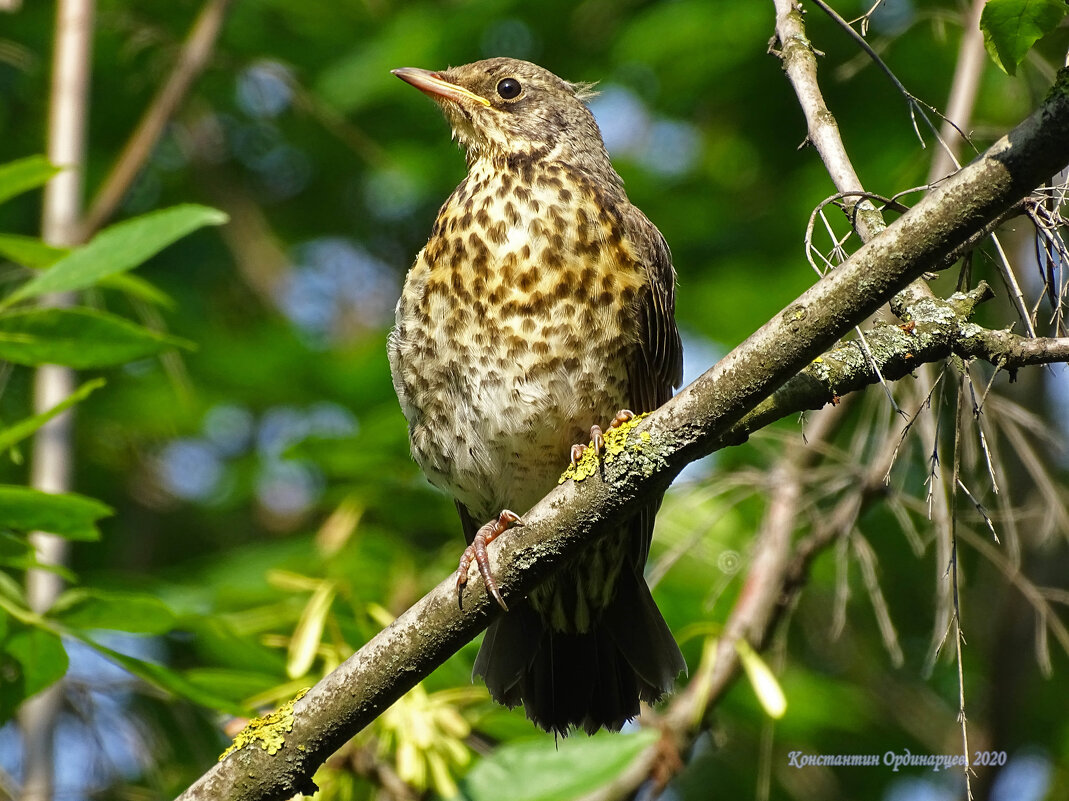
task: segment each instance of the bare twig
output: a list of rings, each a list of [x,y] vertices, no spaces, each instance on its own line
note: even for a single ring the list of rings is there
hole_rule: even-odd
[[[966,31],[961,44],[942,129],[942,140],[946,144],[934,153],[928,177],[931,185],[961,165],[956,155],[961,143],[968,140],[952,135],[968,128],[983,65],[982,40],[978,43],[982,51],[977,59],[977,37]],[[942,639],[950,625],[950,598],[946,582],[941,579],[940,574],[949,557],[946,546],[949,541],[950,510],[947,498],[949,493],[945,476],[932,476],[929,488],[929,514],[935,523],[935,531],[943,533],[935,539],[936,567],[933,627],[926,667],[931,671]],[[921,441],[935,454],[938,448],[938,423],[928,414],[920,424]],[[933,369],[926,365],[918,372],[923,381],[933,382]],[[974,0],[969,19],[982,11],[982,0]],[[915,398],[919,396],[918,389],[916,385],[906,388]],[[945,370],[940,373],[936,384],[946,376]],[[975,33],[979,34],[978,16]],[[966,26],[972,28],[971,20]]]
[[[954,150],[947,141],[952,138],[951,131],[968,143],[968,138],[953,116],[939,114],[943,121],[942,130],[937,129],[927,115],[924,108],[940,113],[910,93],[889,67],[854,28],[822,0],[810,0],[842,28],[880,68],[907,102],[914,129],[923,146],[923,139],[917,127],[915,111],[919,114],[940,144],[939,155],[934,163],[939,165],[939,173],[933,168],[933,181],[945,174],[946,169],[943,165],[948,162],[955,170],[961,167]],[[950,96],[956,101],[953,111],[965,118],[970,113],[980,77],[967,70],[979,73],[983,67],[982,38],[979,39],[980,51],[977,55],[979,28],[979,4],[974,3],[972,11],[977,20],[975,37],[969,29],[961,50],[953,89],[960,94]],[[1003,246],[996,236],[991,236],[995,248],[1000,275],[1029,335],[1035,336],[1033,319],[1027,308],[1020,286],[1013,272]]]
[[[837,190],[844,194],[846,211],[854,216],[853,223],[863,241],[867,241],[884,228],[882,217],[867,198],[864,188],[847,154],[834,119],[823,98],[816,77],[816,61],[812,46],[807,37],[800,11],[792,0],[774,0],[776,11],[776,34],[785,71],[794,89],[807,122],[809,142],[813,144],[825,165]]]
[[[883,642],[893,665],[900,668],[904,663],[904,657],[886,600],[882,592],[877,575],[877,556],[867,539],[859,534],[850,537],[850,543],[861,567],[863,579],[875,614]]]
[[[889,79],[896,89],[906,100],[914,130],[923,148],[924,141],[916,122],[916,115],[918,111],[925,123],[956,167],[960,166],[940,132],[928,117],[925,108],[939,114],[946,124],[954,128],[963,139],[967,139],[964,133],[954,125],[953,121],[909,92],[889,67],[861,35],[844,19],[823,0],[808,0],[815,4],[853,40]]]
[[[948,99],[946,115],[941,130],[941,137],[948,144],[934,153],[929,173],[929,184],[941,179],[960,166],[957,157],[958,145],[964,140],[953,135],[968,128],[986,61],[982,33],[978,22],[986,0],[973,0],[968,16],[964,22],[962,38]]]
[[[192,84],[207,65],[232,0],[206,0],[184,44],[178,59],[167,79],[148,107],[92,202],[81,227],[82,240],[87,239],[113,215],[155,147],[166,126],[186,96]]]
[[[958,517],[956,499],[956,491],[959,486],[963,486],[960,476],[961,466],[962,431],[965,408],[965,384],[968,377],[963,373],[958,384],[954,434],[953,475],[951,489],[950,562],[947,568],[951,578],[953,613],[953,622],[956,650],[955,649],[959,695],[959,721],[961,728],[963,753],[965,766],[963,770],[968,801],[972,801],[973,797],[971,781],[970,755],[967,720],[965,705],[965,688],[962,647],[964,643],[964,634],[962,629],[959,584],[958,529]]]

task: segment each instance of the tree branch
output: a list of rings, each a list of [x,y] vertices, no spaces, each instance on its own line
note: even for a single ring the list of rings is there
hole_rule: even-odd
[[[686,464],[722,446],[730,429],[849,330],[928,269],[945,264],[949,256],[1069,161],[1069,73],[1065,73],[1043,106],[980,157],[944,183],[780,313],[695,382],[636,426],[651,435],[606,465],[605,480],[568,481],[558,487],[524,516],[526,525],[501,536],[489,556],[505,598],[524,596],[565,562],[634,511],[648,495],[663,490]],[[273,756],[254,748],[241,749],[214,767],[183,794],[181,799],[282,799],[312,788],[311,778],[316,766],[486,626],[496,610],[479,581],[469,585],[463,608],[457,607],[454,581],[446,579],[294,704],[294,724],[284,747]]]
[[[776,37],[781,49],[777,54],[781,58],[786,76],[794,89],[807,123],[807,141],[815,147],[837,189],[845,196],[844,206],[862,241],[867,241],[884,229],[885,225],[881,215],[867,198],[863,187],[843,144],[835,118],[826,105],[817,80],[816,57],[814,49],[806,35],[801,9],[796,0],[774,0],[776,12]]]

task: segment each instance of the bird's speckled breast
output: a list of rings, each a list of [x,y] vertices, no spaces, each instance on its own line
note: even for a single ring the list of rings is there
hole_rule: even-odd
[[[477,163],[442,207],[428,243],[407,276],[389,349],[395,386],[409,422],[413,455],[434,484],[454,494],[478,518],[488,519],[505,507],[522,514],[551,488],[566,463],[569,444],[586,440],[590,424],[607,422],[627,402],[627,361],[638,338],[636,300],[646,278],[644,267],[636,263],[624,236],[618,209],[627,198],[598,196],[594,182],[581,172],[565,165],[527,160],[509,164]]]

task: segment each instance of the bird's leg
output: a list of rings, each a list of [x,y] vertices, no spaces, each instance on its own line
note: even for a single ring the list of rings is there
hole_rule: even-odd
[[[511,527],[523,525],[521,518],[513,512],[506,509],[499,514],[498,518],[487,523],[478,529],[471,543],[462,554],[457,571],[456,581],[458,594],[458,602],[462,601],[463,589],[467,582],[470,565],[474,559],[487,589],[504,611],[509,611],[490,569],[487,553],[487,545]]]
[[[593,424],[590,429],[590,439],[596,455],[600,457],[604,449],[604,432],[600,426]],[[610,428],[617,428],[635,417],[632,411],[625,409],[619,411],[609,425]],[[574,467],[584,454],[588,446],[583,444],[576,444],[571,447],[570,456],[570,464]]]

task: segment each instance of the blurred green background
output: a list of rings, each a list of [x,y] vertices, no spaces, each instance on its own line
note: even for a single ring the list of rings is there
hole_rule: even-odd
[[[199,347],[103,372],[109,384],[78,408],[75,488],[114,507],[100,542],[77,544],[70,567],[84,585],[155,595],[176,615],[173,630],[163,637],[104,636],[111,647],[174,667],[196,685],[237,703],[273,705],[314,681],[454,568],[462,540],[452,501],[430,488],[408,456],[405,426],[390,383],[384,342],[403,275],[427,236],[438,206],[464,174],[464,161],[435,105],[388,73],[398,66],[440,68],[494,55],[528,58],[569,79],[600,82],[593,107],[628,193],[670,242],[679,276],[678,307],[690,381],[815,281],[802,247],[812,207],[835,191],[806,137],[804,120],[778,59],[766,52],[774,24],[772,3],[722,0],[390,2],[243,0],[235,3],[212,60],[123,202],[119,219],[187,201],[223,209],[232,222],[185,238],[138,271],[171,299],[164,308],[97,288],[84,301],[166,329]],[[912,440],[896,467],[895,487],[914,502],[909,514],[924,550],[915,554],[898,518],[877,503],[861,518],[905,658],[897,667],[884,649],[858,563],[826,553],[768,660],[780,675],[789,710],[773,725],[743,680],[724,699],[667,798],[938,799],[960,797],[960,774],[919,768],[789,768],[788,753],[959,753],[957,666],[943,657],[927,672],[937,584],[944,580],[924,511],[928,455]],[[1044,676],[1035,656],[1036,611],[990,559],[966,544],[962,554],[966,689],[973,748],[1007,752],[1009,768],[979,768],[982,798],[1069,798],[1068,659],[1052,637],[1052,672]],[[219,713],[137,683],[75,643],[60,733],[62,798],[166,798],[176,794],[211,764],[227,742]],[[694,671],[704,637],[731,609],[764,508],[769,465],[800,426],[788,419],[767,434],[688,471],[666,500],[653,549],[656,595]],[[500,742],[540,742],[509,757],[512,776],[613,767],[628,746],[617,744],[541,762],[553,742],[467,684],[476,645],[470,645],[424,683],[427,692],[364,734],[358,744],[430,794],[451,792],[449,773],[470,798],[487,797],[486,763]],[[187,0],[100,0],[94,41],[87,186],[95,190],[173,62],[200,4]],[[927,130],[921,148],[902,97],[841,32],[813,9],[806,24],[820,58],[822,88],[866,189],[886,195],[925,183],[934,148]],[[0,163],[44,151],[54,6],[37,2],[0,16]],[[914,96],[945,108],[966,9],[959,3],[888,0],[873,17],[870,39]],[[1064,29],[1049,37],[1013,79],[986,64],[971,130],[980,149],[1029,113],[1043,96],[1068,39]],[[1057,487],[1065,488],[1065,369],[1023,374],[1018,396],[1039,422],[1028,430]],[[855,407],[824,466],[828,500],[860,460],[867,421],[894,415],[878,389]],[[1021,519],[1022,574],[1066,593],[1067,541]],[[339,763],[319,776],[325,798],[375,798],[375,784]],[[27,415],[32,370],[4,367],[0,417],[9,422]],[[40,192],[0,205],[0,231],[39,234]],[[1043,503],[1008,439],[1004,447],[1014,503],[1033,510]],[[0,731],[0,767],[18,776],[18,733],[11,723]],[[841,633],[832,630],[842,565],[851,589]],[[0,480],[24,483],[27,465],[3,460]],[[1013,317],[1001,300],[981,318],[1005,326]],[[972,274],[998,285],[989,259],[976,259]],[[848,18],[870,4],[838,2]],[[430,739],[412,745],[412,719]],[[952,292],[955,275],[936,285]]]

